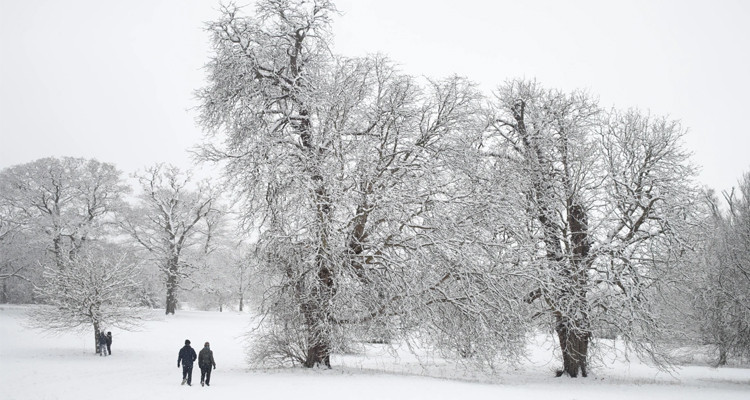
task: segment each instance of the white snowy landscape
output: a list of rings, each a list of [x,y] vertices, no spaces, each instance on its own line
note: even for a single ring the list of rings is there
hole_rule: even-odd
[[[750,399],[750,136],[745,118],[750,73],[750,1],[480,1],[250,0],[240,2],[157,0],[122,2],[86,0],[0,2],[0,400],[299,399],[597,399]],[[196,362],[191,385],[184,385],[177,355],[187,338],[197,352],[209,341],[216,364],[210,387],[202,387]],[[95,348],[112,344],[112,355],[100,357]]]
[[[256,369],[246,363],[243,337],[249,328],[250,317],[246,313],[224,312],[182,311],[167,317],[155,309],[153,319],[136,332],[113,330],[112,357],[95,356],[90,334],[45,335],[25,327],[25,313],[29,307],[3,305],[0,309],[0,398],[10,400],[94,399],[125,400],[214,398],[287,399],[311,398],[342,399],[551,399],[738,399],[747,399],[750,394],[750,368],[723,367],[715,368],[705,365],[684,366],[669,374],[640,363],[633,358],[627,361],[620,357],[595,366],[587,379],[555,378],[553,372],[558,362],[549,343],[540,340],[539,345],[529,348],[529,358],[517,369],[500,371],[494,376],[471,375],[463,369],[435,360],[423,366],[405,351],[394,358],[388,350],[372,348],[367,358],[333,355],[334,368],[295,368],[272,370]],[[210,341],[217,367],[213,372],[211,387],[200,387],[200,370],[195,366],[192,387],[181,386],[181,369],[177,369],[177,353],[187,337],[198,350],[205,341]]]

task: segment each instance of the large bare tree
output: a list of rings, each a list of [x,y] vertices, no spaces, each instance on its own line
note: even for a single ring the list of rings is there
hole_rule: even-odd
[[[45,265],[42,282],[35,288],[38,298],[45,304],[33,308],[30,313],[30,324],[37,329],[51,332],[82,331],[93,327],[95,350],[99,352],[99,333],[111,327],[116,327],[127,330],[136,328],[149,316],[138,295],[142,283],[140,270],[125,253],[119,252],[113,245],[105,245],[98,248],[89,248],[80,253],[75,259],[65,261],[65,268],[60,268],[55,264]]]
[[[655,357],[658,353],[644,343],[652,342],[661,331],[653,310],[661,285],[670,282],[668,278],[684,248],[680,239],[681,225],[690,213],[691,201],[695,196],[691,179],[694,173],[688,162],[688,155],[681,147],[682,130],[677,122],[635,111],[603,113],[591,96],[583,92],[566,93],[547,89],[532,81],[515,80],[499,89],[488,131],[487,143],[493,150],[509,160],[526,177],[524,195],[528,202],[527,212],[540,245],[542,257],[537,257],[538,287],[529,294],[528,301],[542,300],[542,310],[553,318],[564,364],[558,375],[586,376],[589,347],[593,334],[606,330],[616,332],[638,349]]]
[[[33,236],[47,237],[47,249],[57,266],[62,269],[84,246],[86,242],[103,234],[106,227],[113,222],[113,214],[123,207],[123,196],[130,190],[121,179],[121,173],[111,164],[80,158],[65,157],[61,158],[44,158],[28,163],[7,168],[0,172],[0,200],[8,213],[4,218],[6,223],[27,231]]]
[[[522,337],[519,320],[513,319],[514,299],[492,299],[495,288],[512,286],[507,270],[513,265],[483,256],[473,256],[469,249],[484,247],[494,257],[501,253],[490,229],[482,231],[473,225],[469,216],[477,217],[469,173],[459,170],[472,156],[470,135],[478,133],[479,94],[468,81],[456,77],[435,81],[422,81],[400,73],[392,63],[381,57],[349,59],[330,54],[328,25],[333,6],[328,2],[259,1],[254,18],[241,16],[235,8],[225,9],[224,18],[211,24],[215,54],[209,66],[209,85],[200,92],[203,124],[216,140],[205,145],[205,158],[226,163],[227,176],[245,200],[242,214],[260,230],[259,265],[268,288],[264,311],[266,334],[261,356],[292,360],[309,367],[319,363],[328,364],[331,352],[347,344],[347,339],[363,330],[377,336],[394,334],[395,315],[408,333],[421,328],[435,333],[447,331],[452,314],[462,312],[475,322],[498,321],[491,329],[500,349]],[[480,231],[483,243],[459,236]],[[434,341],[454,349],[460,340]],[[472,313],[482,303],[483,316]]]
[[[726,365],[731,358],[741,358],[750,355],[750,269],[750,173],[744,173],[737,187],[723,193],[723,202],[712,192],[707,193],[706,200],[709,210],[707,223],[702,227],[703,247],[691,273],[690,290],[682,295],[692,307],[691,314],[693,318],[688,320],[689,326],[697,334],[701,344],[710,345],[716,352],[716,365]]]
[[[152,255],[154,261],[164,276],[164,282],[166,289],[166,314],[174,314],[177,306],[177,291],[184,280],[200,265],[196,256],[210,251],[210,246],[221,214],[218,204],[220,195],[205,182],[197,183],[194,188],[190,186],[191,173],[182,171],[171,165],[158,164],[137,175],[141,191],[138,204],[133,208],[128,216],[121,221],[121,225],[135,241]]]

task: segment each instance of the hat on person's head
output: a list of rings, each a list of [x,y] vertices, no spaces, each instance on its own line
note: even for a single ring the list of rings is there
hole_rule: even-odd
[[[185,345],[189,345],[191,343],[190,340],[186,339],[185,341]]]
[[[207,347],[211,346],[210,345],[209,342],[205,342],[204,346]]]

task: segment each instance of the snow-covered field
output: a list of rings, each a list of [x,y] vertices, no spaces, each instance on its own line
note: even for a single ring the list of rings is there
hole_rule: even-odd
[[[491,377],[476,377],[442,362],[428,368],[420,367],[412,357],[402,354],[394,359],[390,352],[373,350],[367,359],[355,356],[332,357],[333,370],[299,368],[269,371],[250,368],[246,362],[242,336],[248,328],[248,314],[186,311],[167,317],[155,312],[153,321],[149,322],[138,332],[126,332],[113,329],[112,357],[94,356],[91,333],[50,336],[23,327],[26,306],[0,306],[0,399],[36,400],[67,399],[139,400],[158,399],[285,399],[324,398],[328,400],[347,399],[551,399],[750,399],[750,368],[684,367],[669,375],[635,361],[612,361],[596,367],[587,379],[553,378],[552,371],[558,366],[547,343],[538,343],[530,349],[529,358],[522,366]],[[177,353],[187,337],[198,351],[205,341],[210,341],[217,365],[212,377],[212,387],[200,387],[200,369],[194,368],[193,387],[181,386],[181,369],[177,369]]]

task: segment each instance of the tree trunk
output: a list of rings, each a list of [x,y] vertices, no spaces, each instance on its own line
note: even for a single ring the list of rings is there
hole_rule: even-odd
[[[306,358],[304,365],[309,368],[322,364],[331,369],[330,358],[331,348],[330,343],[331,339],[329,330],[331,319],[327,308],[333,295],[334,289],[333,273],[327,264],[327,260],[324,255],[327,244],[327,234],[322,232],[320,242],[321,249],[317,253],[316,262],[318,270],[316,286],[312,292],[311,298],[307,303],[304,312],[308,333],[307,343],[308,347]]]
[[[558,377],[566,374],[571,377],[577,377],[580,369],[581,377],[587,377],[587,356],[590,337],[590,333],[578,327],[576,323],[564,317],[558,315],[557,320],[556,332],[557,332],[563,359],[563,369],[556,372]]]
[[[175,294],[175,279],[173,276],[169,276],[167,283],[166,302],[166,309],[165,314],[170,314],[174,315],[175,313],[177,300]]]
[[[93,325],[94,331],[95,350],[95,354],[100,354],[99,335],[100,331],[100,327],[98,323],[94,323]]]
[[[330,338],[326,324],[327,316],[322,306],[315,301],[311,301],[304,307],[307,330],[307,353],[303,365],[308,368],[322,364],[331,369],[330,358]]]
[[[244,301],[244,297],[241,295],[239,299],[239,311],[241,312],[243,311]]]
[[[56,235],[53,240],[53,251],[55,259],[56,264],[59,270],[64,270],[65,266],[64,260],[62,254],[62,250],[61,239],[59,235]]]
[[[588,259],[590,247],[588,235],[587,215],[585,209],[576,201],[569,198],[566,205],[568,218],[567,219],[568,226],[571,233],[572,257],[563,273],[568,296],[572,300],[573,308],[580,317],[574,320],[559,313],[556,315],[557,323],[556,329],[560,343],[563,359],[563,370],[558,372],[558,376],[565,374],[571,377],[577,377],[580,368],[582,378],[587,376],[587,362],[588,346],[591,335],[587,318],[588,312],[586,297],[587,276],[586,271],[590,260]]]
[[[329,328],[331,320],[328,310],[334,291],[334,280],[333,273],[329,265],[328,248],[328,219],[331,211],[330,202],[322,177],[316,170],[312,177],[312,181],[316,184],[315,196],[317,207],[317,219],[319,229],[318,238],[318,248],[316,254],[315,264],[317,271],[317,279],[311,295],[305,315],[308,332],[308,346],[307,355],[304,365],[309,368],[322,364],[330,368],[330,355],[331,349]]]
[[[166,314],[170,314],[174,315],[176,310],[177,302],[176,294],[177,282],[177,262],[174,260],[170,260],[168,268],[168,276],[166,286]]]
[[[716,366],[725,366],[727,363],[727,351],[726,347],[722,344],[719,348],[719,358]]]
[[[7,278],[2,280],[2,290],[0,293],[0,304],[6,304],[8,300],[7,295],[7,281],[11,278]]]

